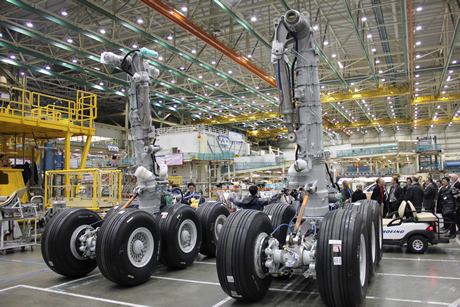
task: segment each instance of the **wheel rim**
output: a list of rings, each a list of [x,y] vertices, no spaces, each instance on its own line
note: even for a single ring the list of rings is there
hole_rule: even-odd
[[[70,246],[71,252],[74,257],[79,260],[86,260],[90,258],[84,257],[84,256],[83,252],[79,250],[79,248],[82,244],[79,238],[83,235],[88,231],[92,231],[94,229],[90,226],[85,224],[86,225],[81,225],[75,229],[73,233],[72,234],[70,241]]]
[[[182,222],[179,228],[178,235],[178,240],[180,249],[185,253],[190,253],[195,247],[197,240],[197,229],[195,224],[192,220],[188,219]]]
[[[383,241],[382,224],[382,220],[379,216],[379,230],[378,228],[379,236],[379,248],[382,249],[383,247]]]
[[[222,229],[223,225],[228,217],[222,214],[218,216],[215,222],[214,232],[216,240],[217,239],[218,239],[220,233]]]
[[[376,239],[375,226],[374,222],[372,222],[371,231],[371,239],[372,257],[372,262],[375,263],[376,259]]]
[[[254,252],[254,265],[257,276],[262,279],[263,278],[268,275],[268,270],[264,265],[265,260],[264,251],[265,249],[268,245],[268,234],[264,232],[261,232],[256,239],[255,243]]]
[[[366,280],[367,263],[366,254],[366,245],[365,238],[363,234],[361,234],[360,239],[359,259],[360,267],[360,278],[361,286],[364,287]]]
[[[415,239],[412,243],[412,245],[413,249],[417,251],[421,251],[423,249],[424,245],[423,241],[419,239]]]
[[[144,267],[151,259],[153,254],[154,248],[154,240],[152,234],[147,228],[141,227],[135,230],[130,236],[128,242],[128,256],[129,260],[133,266],[140,268]]]

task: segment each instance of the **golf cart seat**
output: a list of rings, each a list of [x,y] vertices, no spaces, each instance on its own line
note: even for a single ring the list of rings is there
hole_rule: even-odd
[[[398,209],[398,216],[400,217],[404,217],[407,203],[405,202],[407,201],[402,201]],[[383,218],[382,220],[383,226],[388,226],[388,224],[392,221],[396,219],[394,218]]]
[[[28,204],[22,204],[20,200],[23,196],[27,189],[28,188],[24,187],[15,191],[2,202],[0,204],[0,220],[19,217],[20,218],[37,217],[36,205]]]
[[[430,212],[423,212],[417,213],[415,208],[411,202],[409,200],[408,203],[414,217],[417,221],[430,222],[436,222],[437,220],[437,216],[434,214]]]

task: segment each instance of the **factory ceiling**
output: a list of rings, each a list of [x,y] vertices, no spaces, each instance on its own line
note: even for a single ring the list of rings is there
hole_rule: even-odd
[[[459,124],[460,91],[459,8],[457,1],[412,1],[408,0],[330,1],[203,0],[177,1],[146,0],[136,1],[73,1],[5,0],[0,3],[0,73],[9,76],[12,85],[64,97],[74,97],[77,88],[98,94],[100,120],[124,125],[127,96],[126,75],[116,67],[100,64],[100,55],[104,50],[121,54],[142,47],[156,50],[160,56],[148,60],[162,72],[150,87],[155,123],[174,124],[207,124],[222,125],[262,137],[278,137],[284,135],[283,123],[280,119],[274,70],[270,59],[275,20],[290,9],[308,12],[317,43],[324,127],[328,133],[360,134],[371,129],[378,132],[438,125],[445,127]]]

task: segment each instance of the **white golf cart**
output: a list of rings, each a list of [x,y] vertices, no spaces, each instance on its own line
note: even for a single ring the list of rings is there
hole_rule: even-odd
[[[428,249],[428,243],[434,245],[440,243],[449,243],[449,238],[440,237],[439,224],[440,226],[441,219],[431,212],[427,212],[417,213],[415,208],[411,202],[403,201],[399,207],[398,212],[398,217],[383,219],[383,245],[397,245],[402,246],[407,243],[408,250],[412,253],[418,254],[422,254]]]

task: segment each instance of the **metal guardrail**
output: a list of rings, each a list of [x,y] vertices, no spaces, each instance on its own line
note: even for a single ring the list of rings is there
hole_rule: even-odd
[[[235,163],[236,169],[237,171],[241,171],[246,170],[263,168],[272,167],[277,167],[281,166],[281,163],[277,162],[242,162],[238,163]]]
[[[374,146],[355,148],[348,150],[341,150],[337,152],[337,158],[343,158],[359,156],[372,155],[378,155],[394,153],[403,152],[413,152],[436,151],[441,151],[441,144],[421,145],[410,146],[393,144],[392,145]]]
[[[187,152],[189,153],[184,153],[184,161],[188,161],[195,160],[203,161],[222,160],[231,160],[233,159],[235,154],[233,152],[215,153],[205,153]]]

